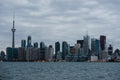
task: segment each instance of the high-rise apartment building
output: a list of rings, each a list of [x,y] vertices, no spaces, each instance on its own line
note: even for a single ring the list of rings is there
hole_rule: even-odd
[[[63,41],[62,44],[62,59],[65,60],[65,56],[67,55],[69,51],[67,50],[69,50],[68,45],[69,44],[65,41]]]
[[[105,50],[106,46],[106,36],[102,35],[100,37],[100,44],[101,50]]]
[[[21,40],[21,47],[24,48],[26,47],[26,40]]]
[[[34,44],[34,48],[38,48],[38,43],[36,41]]]
[[[77,44],[80,44],[80,48],[84,48],[83,47],[84,40],[77,40]]]
[[[113,49],[112,45],[109,45],[108,50],[108,54],[111,55],[113,54]]]
[[[31,42],[32,44],[31,37],[31,36],[28,36],[27,41],[27,47],[32,47],[32,45]]]
[[[60,44],[61,43],[57,42],[55,44],[55,60],[57,57],[57,53],[60,52]]]
[[[40,45],[40,60],[45,60],[45,49],[46,47],[44,42],[41,42]]]
[[[84,56],[90,57],[90,38],[87,34],[85,37],[84,35],[84,43],[83,44]]]
[[[91,55],[94,56],[99,56],[100,50],[100,41],[98,39],[92,38],[91,41]]]
[[[51,44],[50,46],[49,44],[49,47],[46,47],[45,50],[45,60],[48,61],[52,61],[53,59],[54,49]]]

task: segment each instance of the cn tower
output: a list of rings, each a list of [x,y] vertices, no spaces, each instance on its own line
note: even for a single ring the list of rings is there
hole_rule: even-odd
[[[15,15],[13,15],[13,28],[11,29],[12,33],[12,49],[15,48],[15,30],[16,32],[15,25],[15,19],[14,21]]]

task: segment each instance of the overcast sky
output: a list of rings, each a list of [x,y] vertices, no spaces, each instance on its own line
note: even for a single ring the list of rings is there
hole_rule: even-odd
[[[27,36],[30,35],[32,36],[32,42],[39,42],[44,41],[47,45],[52,44],[52,45],[57,41],[61,41],[59,42],[66,41],[72,45],[76,43],[76,40],[81,39],[83,39],[83,36],[86,35],[87,31],[91,38],[95,38],[99,39],[100,34],[101,35],[106,35],[107,37],[107,43],[114,44],[112,45],[116,48],[120,48],[120,0],[0,0],[0,51],[5,49],[7,47],[12,45],[12,34],[11,30],[12,26],[13,14],[15,11],[15,23],[16,31],[15,35],[16,47],[19,47],[21,44],[21,40],[23,39],[27,39]]]

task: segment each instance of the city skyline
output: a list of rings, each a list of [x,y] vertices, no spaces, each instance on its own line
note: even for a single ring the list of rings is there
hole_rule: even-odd
[[[115,0],[105,0],[107,1],[101,0],[75,0],[77,1],[71,0],[63,0],[59,1],[53,0],[45,0],[47,1],[41,0],[35,0],[37,1],[29,0],[23,0],[19,2],[19,0],[5,0],[0,2],[1,10],[0,15],[1,19],[0,20],[1,21],[0,26],[1,27],[0,32],[1,36],[0,41],[0,51],[3,50],[5,51],[5,48],[12,45],[12,35],[11,31],[13,18],[13,13],[14,11],[16,15],[15,22],[16,32],[15,39],[16,43],[15,43],[17,48],[18,46],[19,48],[21,40],[26,39],[27,35],[31,35],[34,42],[39,42],[43,41],[47,44],[50,45],[50,44],[54,45],[54,43],[58,41],[62,43],[62,41],[66,41],[72,45],[74,45],[76,41],[76,40],[83,39],[83,36],[86,35],[87,30],[91,38],[99,38],[100,35],[106,35],[107,37],[108,43],[113,45],[116,49],[120,47],[118,44],[120,43],[119,37],[119,22],[118,22],[120,18],[119,15],[119,5],[120,1],[119,0],[113,1]]]
[[[42,62],[43,61],[48,62],[55,61],[66,61],[71,62],[71,61],[75,62],[88,61],[101,61],[99,62],[111,61],[116,62],[120,60],[120,50],[118,49],[117,48],[114,52],[113,49],[113,47],[110,43],[108,48],[108,46],[106,46],[106,36],[102,35],[101,34],[100,39],[98,39],[92,38],[90,43],[90,37],[87,35],[85,35],[83,40],[77,40],[75,45],[73,46],[72,46],[68,43],[65,41],[62,42],[62,44],[58,43],[60,42],[56,42],[54,46],[55,46],[55,48],[51,45],[47,46],[44,42],[40,42],[40,44],[38,44],[38,42],[33,43],[33,46],[32,43],[32,37],[30,36],[27,37],[27,40],[21,40],[21,46],[17,48],[9,47],[6,48],[6,56],[5,58],[5,54],[2,50],[1,53],[1,57],[0,55],[1,60],[6,61],[38,61]],[[60,47],[61,48],[63,49],[61,51]],[[61,47],[59,46],[61,45]]]

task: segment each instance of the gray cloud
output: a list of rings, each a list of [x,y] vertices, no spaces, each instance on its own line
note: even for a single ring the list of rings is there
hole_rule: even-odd
[[[86,32],[87,30],[91,37],[99,38],[100,34],[108,36],[107,37],[108,43],[112,43],[115,47],[115,48],[120,47],[119,45],[120,39],[119,40],[120,34],[119,36],[120,26],[119,28],[120,22],[119,24],[120,18],[119,16],[120,12],[120,1],[118,0],[1,0],[0,3],[0,50],[5,50],[6,46],[11,46],[11,38],[12,18],[14,11],[16,15],[15,19],[17,32],[16,30],[16,47],[20,46],[20,40],[22,39],[26,39],[28,35],[31,35],[33,39],[33,42],[38,42],[43,41],[47,44],[54,44],[55,41],[59,41],[61,42],[65,40],[69,42],[70,44],[74,44],[77,39],[82,39]]]

